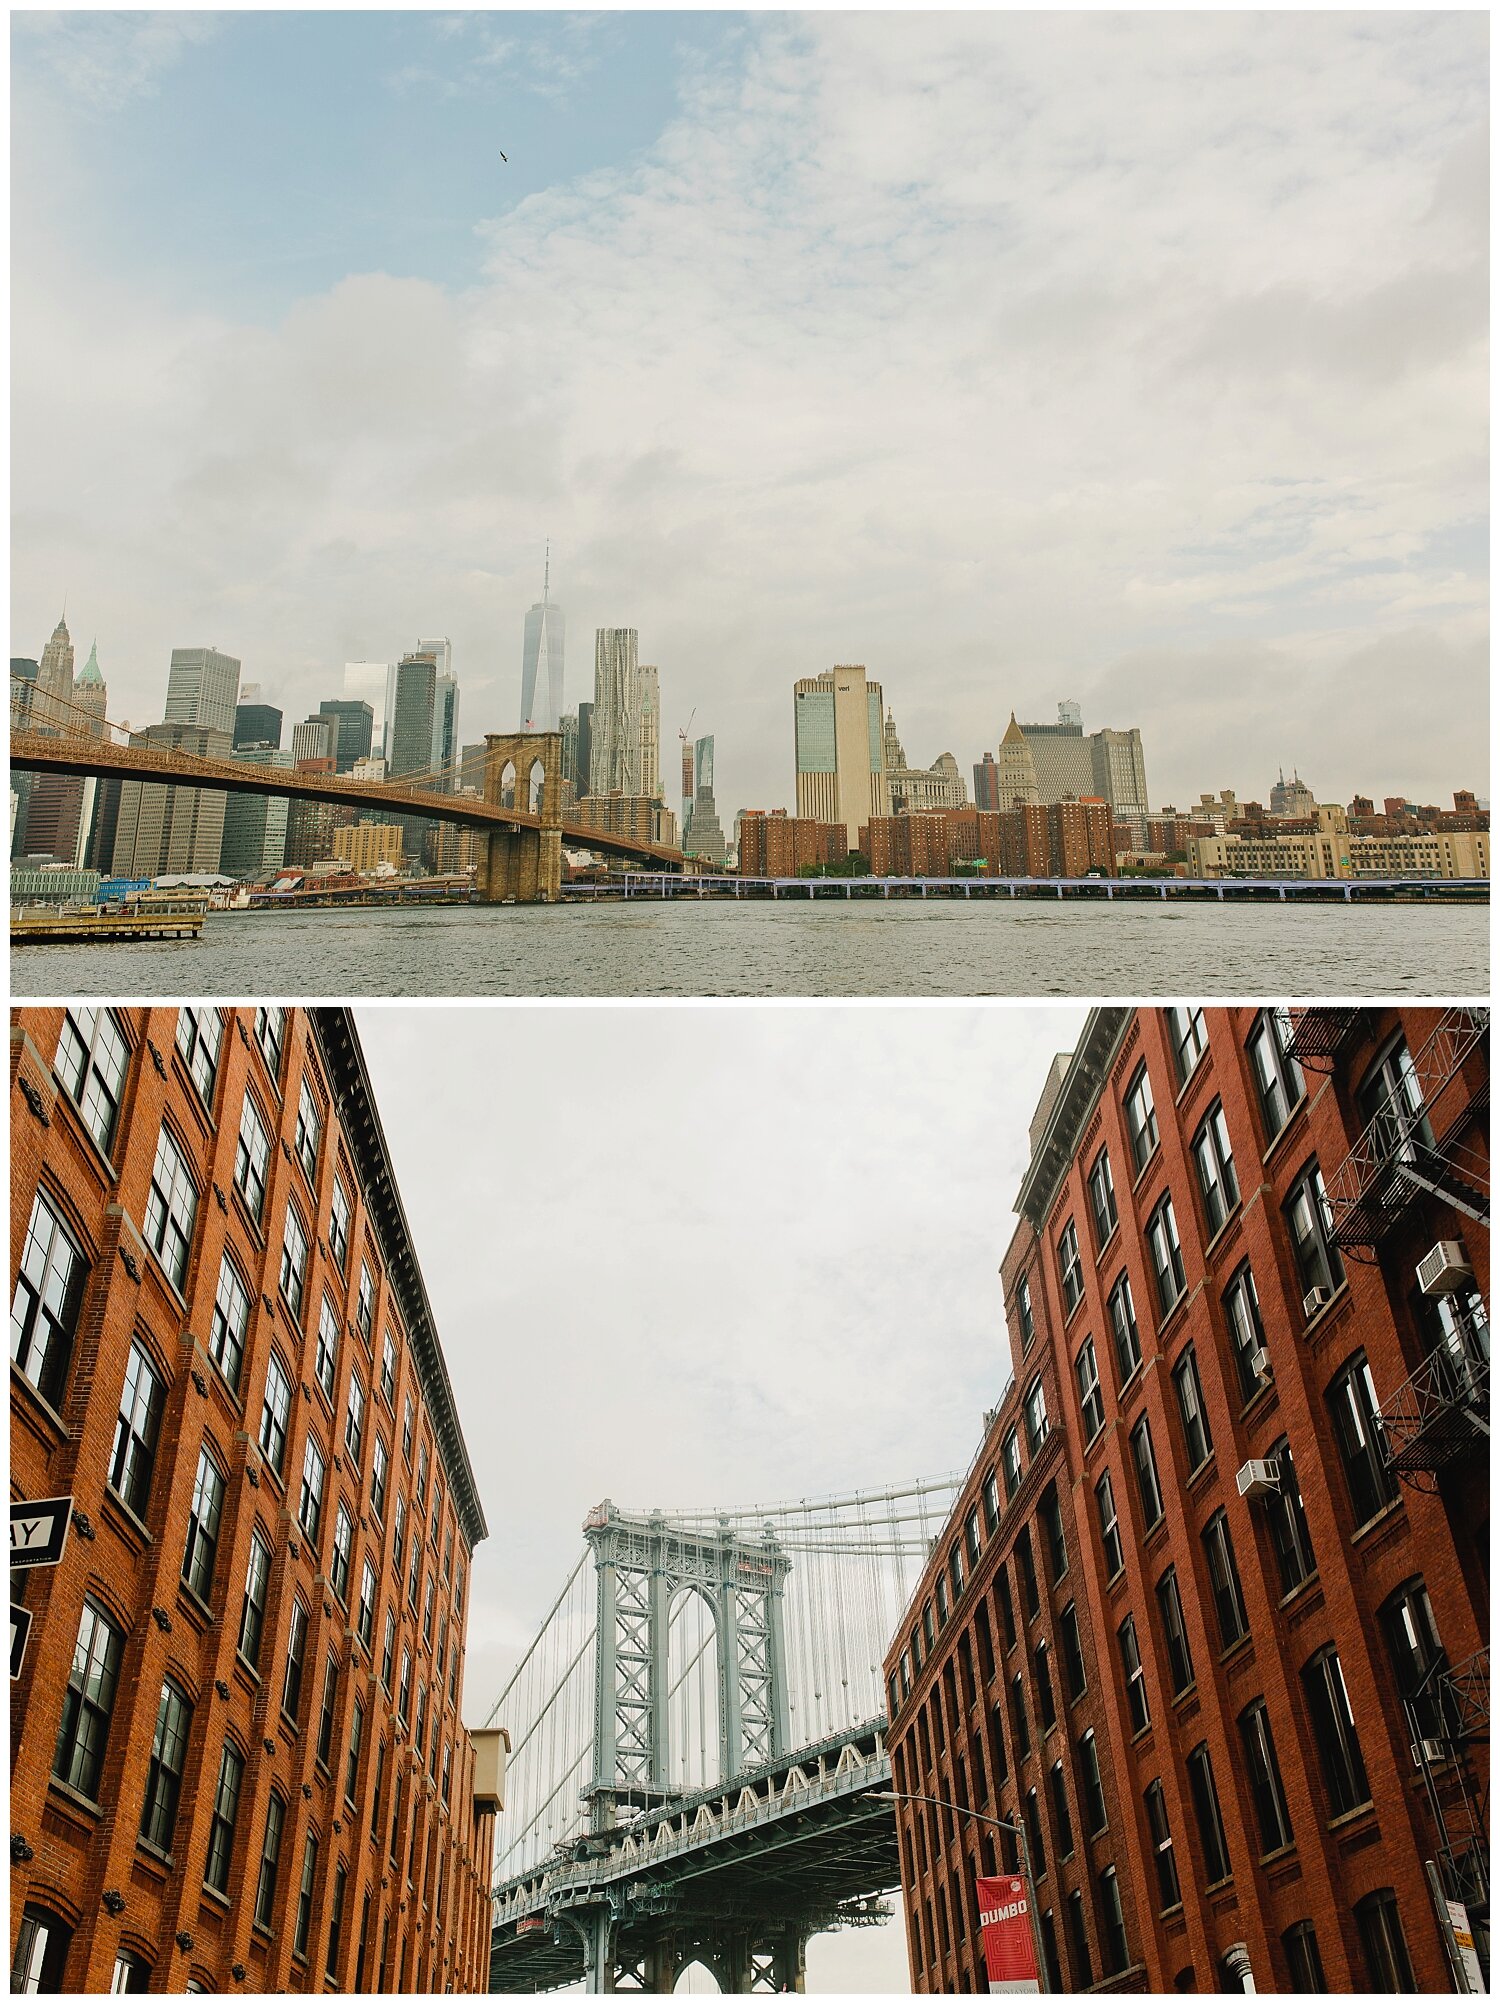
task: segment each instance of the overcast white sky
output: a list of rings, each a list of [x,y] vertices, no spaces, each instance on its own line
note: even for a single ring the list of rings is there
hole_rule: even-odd
[[[998,1272],[1027,1155],[1027,1127],[1052,1055],[1073,1046],[1087,1013],[1076,1006],[553,1006],[360,1007],[357,1022],[453,1382],[491,1533],[475,1557],[464,1714],[478,1724],[578,1558],[584,1514],[604,1497],[635,1508],[754,1504],[964,1468],[1009,1369]],[[908,1988],[900,1931],[843,1934],[818,1948],[813,1977],[822,1989]]]
[[[721,811],[791,800],[791,681],[837,661],[862,661],[883,681],[911,756],[953,751],[966,772],[1017,711],[1045,719],[1076,696],[1089,726],[1141,724],[1155,804],[1226,785],[1263,799],[1280,764],[1299,765],[1321,799],[1486,787],[1487,20],[1483,13],[629,15],[19,15],[14,22],[13,653],[37,654],[66,596],[81,655],[96,634],[116,716],[159,717],[171,646],[217,643],[295,717],[337,687],[341,664],[449,633],[463,688],[462,735],[515,726],[524,608],[536,596],[546,535],[568,621],[568,700],[591,694],[594,626],[632,624],[662,675],[664,756],[680,724],[716,733]]]

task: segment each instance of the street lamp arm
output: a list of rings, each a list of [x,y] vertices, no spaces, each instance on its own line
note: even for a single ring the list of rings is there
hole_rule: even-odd
[[[925,1803],[1015,1835],[1019,1841],[1021,1872],[1027,1887],[1027,1905],[1030,1922],[1038,1990],[1044,1989],[1046,1965],[1037,1909],[1036,1889],[1025,1825],[979,1814],[944,1799],[922,1794],[887,1790],[870,1792],[872,1799]]]

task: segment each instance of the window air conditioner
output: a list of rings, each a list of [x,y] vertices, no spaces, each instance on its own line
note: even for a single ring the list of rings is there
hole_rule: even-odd
[[[1264,1347],[1258,1346],[1249,1351],[1248,1362],[1252,1374],[1266,1380],[1271,1376],[1269,1352]]]
[[[1460,1240],[1439,1241],[1419,1263],[1416,1270],[1418,1283],[1424,1293],[1431,1296],[1453,1293],[1473,1282],[1474,1274]]]
[[[1424,1764],[1431,1765],[1443,1761],[1447,1758],[1445,1741],[1434,1738],[1424,1738],[1411,1744],[1411,1750],[1414,1766],[1421,1768]]]
[[[1314,1287],[1303,1296],[1303,1308],[1305,1317],[1310,1318],[1332,1298],[1331,1290],[1323,1287]]]
[[[1241,1496],[1252,1500],[1280,1493],[1279,1468],[1274,1460],[1249,1460],[1239,1468],[1236,1479],[1238,1491]]]

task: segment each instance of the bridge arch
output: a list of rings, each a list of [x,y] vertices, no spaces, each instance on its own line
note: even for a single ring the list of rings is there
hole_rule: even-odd
[[[678,1584],[668,1603],[664,1766],[671,1786],[689,1792],[720,1785],[734,1772],[727,1740],[724,1693],[727,1659],[726,1623],[722,1606],[699,1580]]]
[[[546,768],[541,758],[534,758],[530,767],[527,780],[525,805],[528,812],[540,815],[546,780]]]
[[[506,807],[515,807],[516,769],[514,762],[507,759],[501,770],[499,781],[499,803]]]

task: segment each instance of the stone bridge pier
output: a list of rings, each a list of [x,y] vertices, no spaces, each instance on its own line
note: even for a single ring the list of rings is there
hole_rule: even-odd
[[[562,870],[561,835],[563,812],[560,733],[486,734],[483,795],[487,803],[527,811],[531,803],[533,773],[540,766],[539,828],[494,829],[482,841],[475,878],[481,902],[553,903],[560,899]]]

